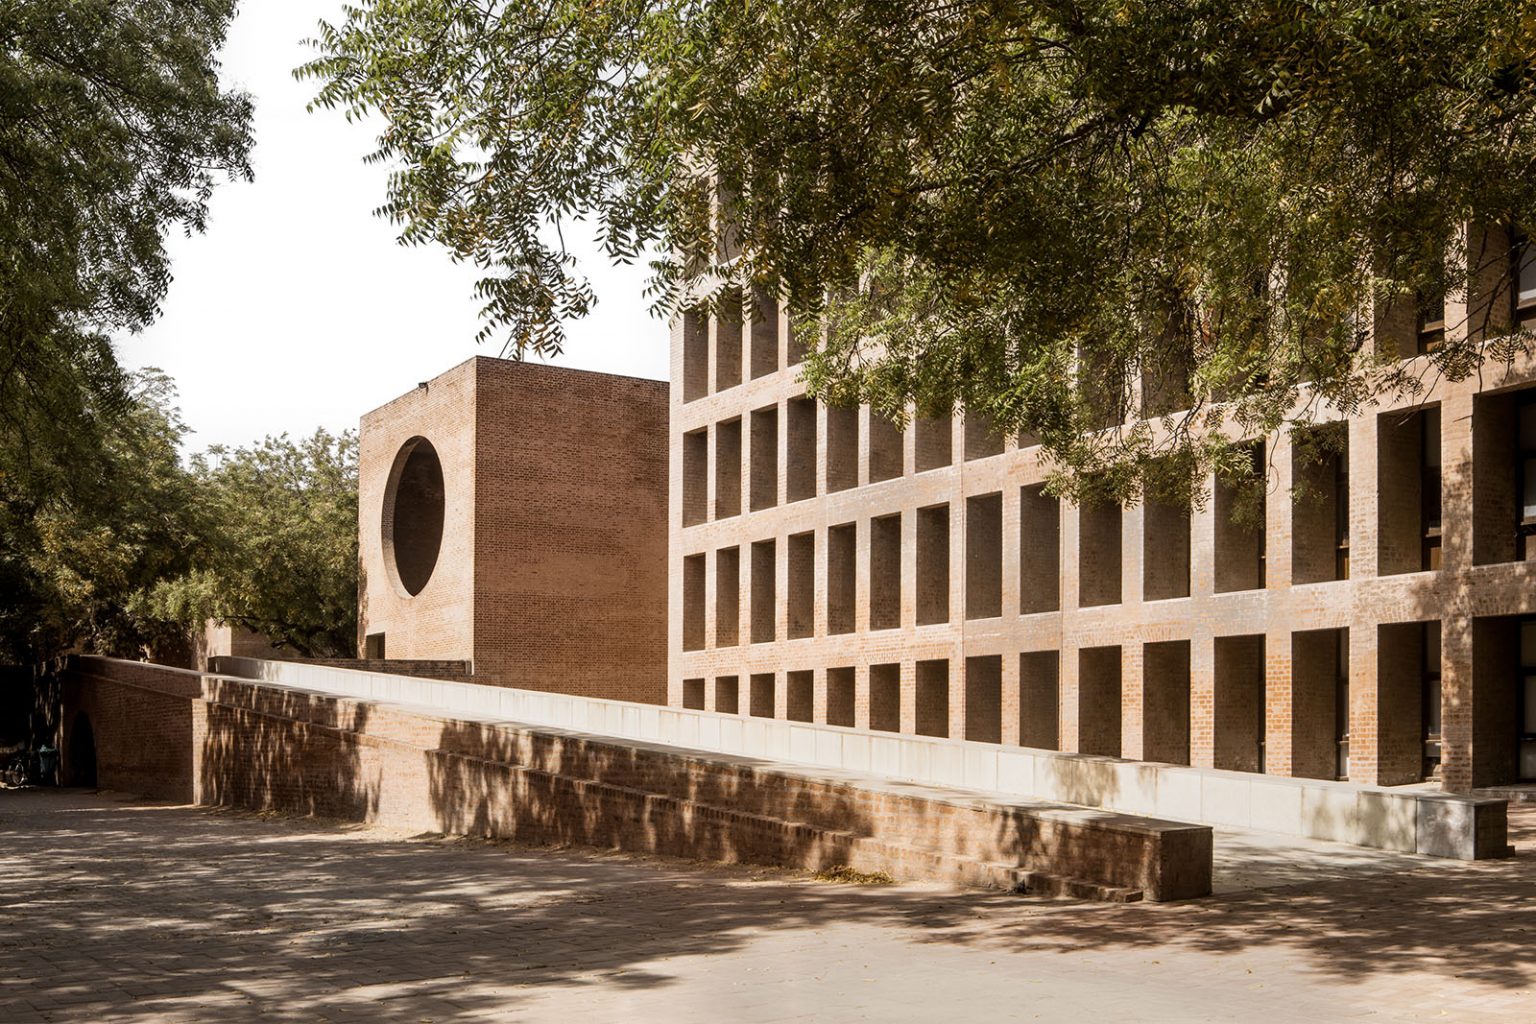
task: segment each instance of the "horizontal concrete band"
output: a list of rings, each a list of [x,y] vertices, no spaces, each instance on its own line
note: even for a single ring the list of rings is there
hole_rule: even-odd
[[[66,718],[78,709],[93,714],[101,781],[110,786],[129,780],[151,792],[201,803],[292,810],[441,831],[491,835],[540,842],[582,843],[655,853],[812,868],[845,864],[895,875],[1117,898],[1179,899],[1206,895],[1211,885],[1211,829],[1036,801],[1004,801],[951,789],[939,790],[879,778],[497,720],[466,710],[461,717],[432,708],[216,674],[206,674],[88,657],[67,678]],[[166,699],[197,709],[182,716],[184,729],[167,728]],[[160,729],[153,751],[134,739],[155,723]],[[181,759],[168,767],[164,754],[180,751]]]
[[[1505,801],[1418,789],[1393,788],[1170,765],[959,740],[871,732],[833,726],[736,715],[245,658],[219,658],[212,667],[227,674],[335,694],[417,705],[445,712],[495,716],[506,720],[854,772],[863,772],[939,786],[958,786],[1020,798],[1062,802],[1169,820],[1243,828],[1427,855],[1469,859],[1503,856],[1506,851]]]

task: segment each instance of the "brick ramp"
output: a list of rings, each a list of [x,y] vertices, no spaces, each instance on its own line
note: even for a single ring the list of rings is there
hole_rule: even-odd
[[[66,684],[66,730],[71,707],[92,712],[102,784],[202,803],[315,814],[437,832],[491,836],[535,843],[575,844],[709,860],[823,869],[840,865],[902,877],[1109,899],[1179,900],[1211,891],[1211,829],[1078,807],[896,782],[892,780],[459,715],[447,718],[427,708],[344,698],[250,681],[103,659],[81,659]],[[156,727],[154,758],[131,739]],[[166,751],[179,749],[187,771],[169,766]],[[184,742],[173,735],[182,721],[190,723]],[[156,773],[164,774],[166,791],[154,792]]]

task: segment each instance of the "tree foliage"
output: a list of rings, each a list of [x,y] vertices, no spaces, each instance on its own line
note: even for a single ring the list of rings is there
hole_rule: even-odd
[[[243,94],[219,90],[214,57],[233,12],[233,0],[0,0],[0,592],[0,655],[25,664],[78,645],[129,655],[165,640],[164,625],[138,621],[125,609],[134,591],[183,568],[198,525],[188,511],[190,482],[178,461],[177,446],[184,433],[164,377],[125,372],[118,363],[110,335],[143,328],[154,318],[171,279],[162,238],[170,228],[202,229],[212,186],[221,176],[248,176],[250,102]]]
[[[316,59],[298,72],[320,81],[317,105],[384,116],[376,159],[396,163],[383,209],[410,243],[437,242],[484,269],[485,335],[504,333],[514,353],[558,350],[561,318],[586,312],[593,298],[563,244],[569,230],[592,230],[616,261],[652,253],[654,298],[663,311],[751,284],[782,289],[803,330],[823,338],[805,373],[812,391],[834,402],[866,401],[888,415],[965,408],[1036,435],[1064,472],[1060,486],[1128,498],[1146,484],[1185,490],[1212,469],[1241,476],[1249,462],[1227,442],[1421,387],[1423,366],[1410,373],[1366,343],[1377,311],[1431,301],[1510,257],[1507,244],[1487,245],[1477,226],[1536,223],[1536,8],[1503,0],[847,0],[612,0],[368,0],[318,30]],[[1488,319],[1495,295],[1430,358],[1428,372],[1464,378],[1489,356],[1508,359],[1531,340]],[[1133,416],[1131,382],[1139,372],[1189,380],[1183,414],[1101,431]]]
[[[307,657],[355,655],[358,574],[356,437],[349,431],[336,436],[320,429],[308,438],[269,437],[253,447],[230,450],[217,445],[192,459],[199,511],[209,528],[186,573],[157,583],[138,605],[150,618],[177,622],[189,630],[199,630],[207,619],[240,625],[264,635],[274,645]]]
[[[149,650],[174,656],[182,651],[186,635],[176,624],[140,616],[130,609],[140,593],[157,581],[190,570],[192,554],[206,537],[206,519],[198,513],[194,482],[181,464],[178,447],[186,431],[173,405],[174,390],[164,376],[149,372],[128,377],[126,406],[111,413],[112,427],[86,461],[41,462],[58,454],[48,450],[36,453],[28,476],[0,471],[0,593],[0,661],[30,665],[64,651],[80,648],[134,658]],[[34,483],[44,476],[58,485],[47,489],[15,486],[19,479]]]
[[[135,382],[118,367],[110,335],[140,330],[157,316],[171,277],[162,238],[172,228],[202,230],[212,189],[220,177],[249,177],[251,100],[241,92],[219,89],[215,56],[234,11],[234,0],[0,0],[0,445],[8,457],[4,472],[25,473],[42,449],[66,454],[63,463],[90,456],[119,415],[132,415]],[[28,486],[46,490],[46,478]]]

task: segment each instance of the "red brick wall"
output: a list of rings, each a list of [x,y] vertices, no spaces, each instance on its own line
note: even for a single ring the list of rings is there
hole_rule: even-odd
[[[77,717],[86,716],[94,736],[98,786],[169,800],[188,802],[194,800],[194,754],[203,736],[202,708],[197,699],[200,678],[195,672],[97,659],[79,659],[64,673],[59,743],[63,781],[70,781],[70,768],[84,763],[84,752],[73,749],[73,739],[77,734]]]
[[[472,660],[474,656],[474,523],[476,496],[476,359],[471,359],[362,417],[359,441],[359,654],[366,634],[382,632],[387,636],[386,655],[393,658]],[[436,565],[424,588],[413,597],[389,577],[382,542],[382,515],[388,477],[403,444],[417,436],[430,440],[442,464],[445,509],[442,541]]]
[[[103,785],[170,799],[378,822],[406,828],[551,843],[575,843],[664,855],[817,868],[843,864],[905,876],[1012,885],[1011,871],[1043,872],[1092,884],[1142,889],[1152,899],[1186,898],[1210,891],[1211,830],[1110,814],[1076,818],[1005,805],[971,807],[761,768],[726,757],[515,726],[464,721],[246,681],[91,657],[80,661],[66,676],[65,723],[84,710],[93,713]]]
[[[360,446],[360,653],[365,635],[384,632],[387,659],[468,661],[478,682],[664,704],[666,692],[667,384],[498,359],[474,358],[363,417]],[[389,472],[402,446],[416,435],[431,440],[442,463],[446,501],[443,540],[436,567],[420,594],[411,596],[389,578],[381,538],[382,511]]]
[[[509,686],[662,704],[666,699],[667,383],[484,358],[478,361],[475,558],[475,672]]]

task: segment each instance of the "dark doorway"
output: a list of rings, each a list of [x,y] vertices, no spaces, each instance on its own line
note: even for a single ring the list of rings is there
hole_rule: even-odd
[[[97,788],[97,770],[96,749],[93,730],[88,716],[82,712],[75,716],[71,730],[68,751],[67,784],[76,787]]]

